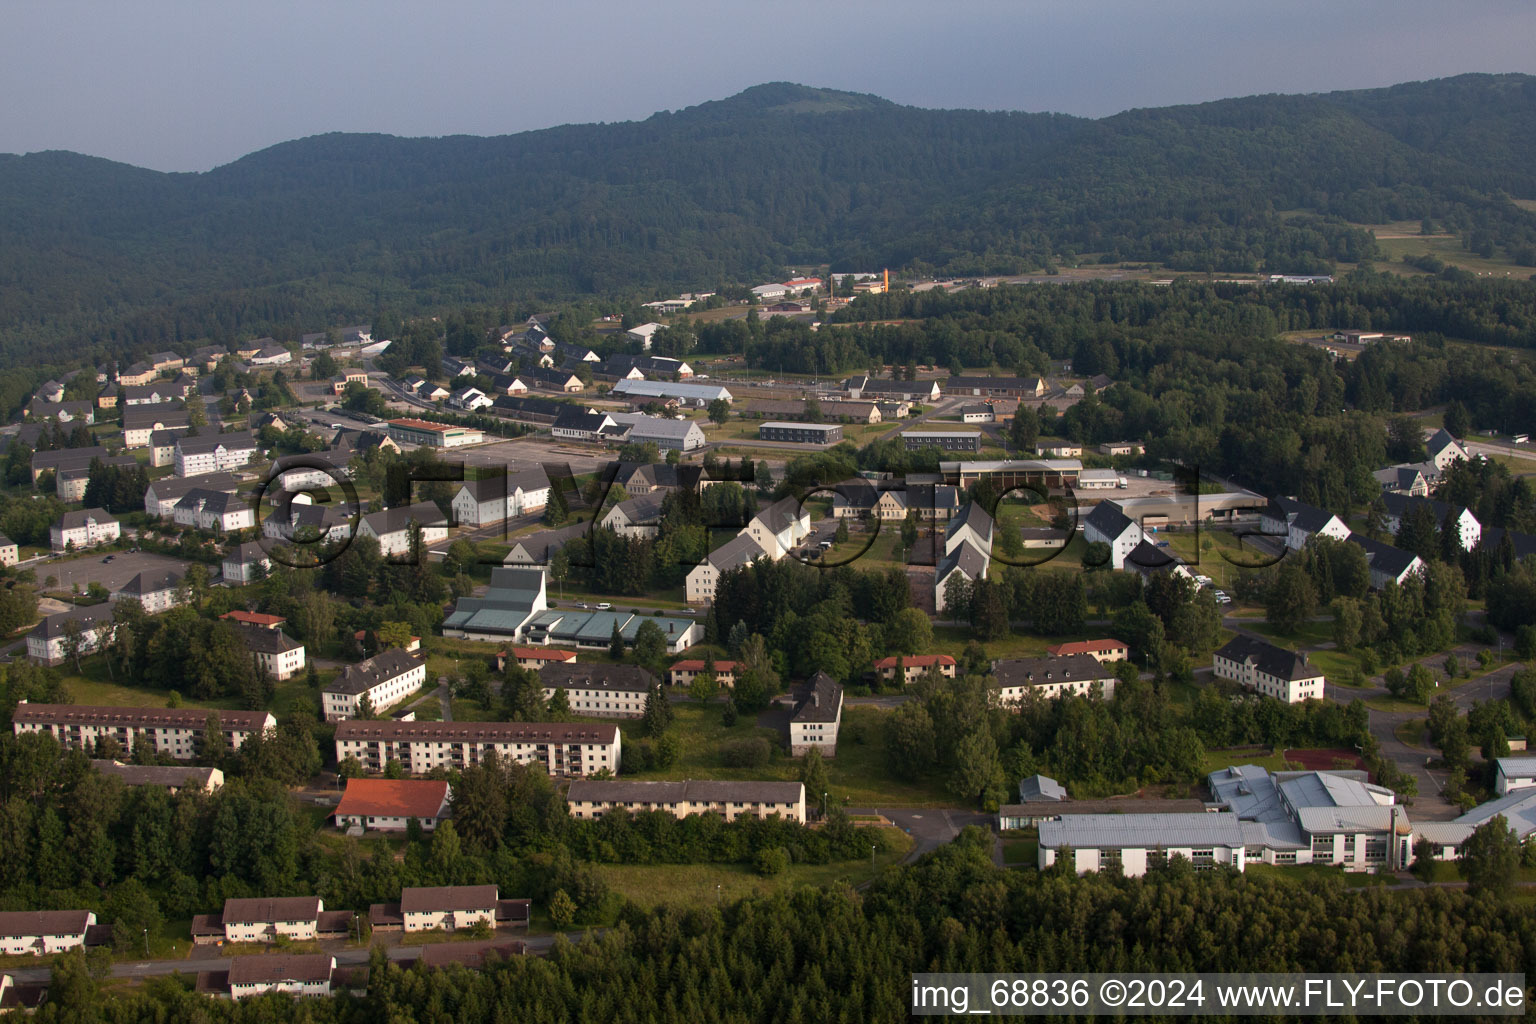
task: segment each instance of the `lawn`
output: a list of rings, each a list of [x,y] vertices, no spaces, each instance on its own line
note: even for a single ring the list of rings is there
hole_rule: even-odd
[[[722,704],[701,705],[676,703],[673,733],[681,743],[680,759],[671,769],[642,772],[623,771],[626,778],[650,780],[719,779],[748,780],[798,780],[804,761],[783,754],[783,741],[775,731],[757,726],[748,715],[739,716],[736,726],[726,728],[722,722]],[[953,804],[954,799],[939,782],[909,782],[892,777],[885,766],[883,724],[888,711],[870,707],[848,707],[844,710],[836,757],[826,760],[832,801],[855,807],[942,806]],[[724,745],[757,737],[766,738],[774,751],[767,765],[753,769],[725,766],[720,755]],[[640,740],[639,722],[621,721],[624,743]]]
[[[1070,639],[1090,639],[1102,635],[1103,630],[1092,630],[1084,635],[1073,637],[1064,636],[1049,638],[1039,637],[1012,631],[1003,638],[984,642],[983,646],[989,658],[1044,657],[1048,646]],[[968,627],[935,626],[933,630],[934,640],[931,653],[944,653],[958,658],[969,643],[975,639],[973,631]]]
[[[1200,770],[1202,778],[1214,772],[1231,766],[1253,764],[1272,772],[1286,770],[1287,761],[1277,752],[1244,748],[1230,748],[1226,749],[1206,750]]]
[[[82,673],[73,673],[71,663],[58,666],[64,684],[74,703],[88,705],[110,705],[151,708],[168,707],[172,691],[141,686],[129,686],[114,680],[109,676],[104,658],[98,655],[82,659]],[[318,704],[318,695],[308,685],[307,674],[302,671],[289,679],[276,684],[268,709],[280,714],[286,713],[295,699],[308,699]],[[225,710],[239,710],[242,706],[238,697],[225,697],[212,700],[198,700],[180,693],[181,706]],[[322,685],[338,674],[336,669],[323,669],[318,672]]]
[[[745,865],[621,865],[599,864],[592,867],[613,889],[635,903],[648,907],[664,904],[685,905],[724,904],[752,896],[784,892],[807,886],[820,887],[840,882],[856,885],[869,881],[904,857],[912,844],[912,838],[898,829],[886,829],[887,836],[894,849],[873,858],[823,865],[796,864],[779,877],[764,877]]]

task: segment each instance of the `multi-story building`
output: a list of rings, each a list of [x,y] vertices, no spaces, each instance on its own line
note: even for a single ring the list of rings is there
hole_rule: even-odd
[[[148,742],[156,753],[184,760],[196,756],[210,720],[216,720],[229,750],[238,750],[248,736],[269,732],[277,727],[274,715],[263,711],[209,710],[205,708],[150,708],[111,706],[36,704],[23,700],[12,713],[13,729],[16,735],[32,732],[51,733],[64,747],[91,750],[99,737],[115,740],[125,754],[131,754],[137,742]]]
[[[497,673],[504,673],[509,661],[521,668],[536,671],[551,663],[572,663],[577,661],[578,652],[540,647],[517,646],[497,652]]]
[[[27,635],[27,654],[32,661],[48,665],[61,664],[72,655],[70,644],[72,632],[79,637],[79,652],[83,654],[93,652],[113,636],[114,628],[111,605],[75,606],[64,612],[47,616]]]
[[[1121,507],[1111,501],[1103,501],[1096,505],[1083,524],[1083,537],[1088,544],[1103,543],[1110,548],[1109,567],[1118,570],[1125,568],[1126,557],[1145,539],[1142,527],[1123,512]]]
[[[410,553],[412,544],[412,528],[419,525],[422,545],[428,546],[446,541],[449,529],[447,519],[433,502],[427,501],[385,510],[363,516],[358,526],[357,535],[373,537],[378,541],[381,553],[387,557]]]
[[[805,820],[805,789],[801,782],[708,781],[654,782],[598,781],[581,779],[571,782],[567,794],[568,812],[577,819],[596,819],[616,809],[628,812],[660,811],[679,818],[694,814],[718,814],[728,821],[744,816],[763,818],[776,816],[803,824]]]
[[[338,975],[334,956],[323,953],[310,954],[279,954],[236,956],[230,959],[227,974],[228,991],[231,999],[236,1000],[273,993],[296,997],[326,997],[332,994],[333,979]]]
[[[640,717],[644,712],[649,689],[657,681],[651,673],[637,666],[600,664],[552,663],[544,666],[539,672],[545,700],[552,698],[557,690],[564,690],[573,714],[594,717]]]
[[[772,421],[759,424],[759,439],[763,440],[815,444],[831,444],[842,440],[843,430],[840,424],[826,424]]]
[[[171,432],[179,439],[190,428],[189,413],[178,403],[161,405],[142,405],[124,408],[122,413],[124,448],[130,449],[148,446],[155,435],[160,432]],[[153,465],[162,465],[159,461]]]
[[[1111,697],[1117,680],[1112,671],[1088,653],[1055,657],[1000,660],[993,663],[993,678],[989,695],[992,703],[1004,706],[1017,705],[1033,694],[1045,699],[1066,695]]]
[[[174,465],[175,443],[185,433],[185,429],[156,429],[150,432],[147,444],[150,458],[150,466],[158,468]]]
[[[1310,664],[1307,654],[1294,652],[1251,636],[1239,635],[1214,654],[1214,673],[1217,677],[1234,681],[1253,691],[1290,703],[1324,698],[1326,682],[1323,672]]]
[[[813,749],[821,751],[823,757],[835,757],[837,740],[843,706],[843,687],[824,672],[818,671],[808,682],[802,693],[797,696],[789,722],[789,743],[791,756],[801,756]]]
[[[333,817],[336,828],[387,831],[405,831],[413,818],[423,830],[430,831],[448,815],[452,790],[447,781],[428,779],[375,779],[353,778],[347,780],[346,789]]]
[[[285,681],[304,669],[306,664],[306,647],[279,629],[268,629],[245,627],[240,629],[239,634],[259,667],[264,670],[276,681]]]
[[[197,488],[178,501],[173,511],[173,519],[177,524],[215,533],[232,532],[255,527],[257,523],[257,508],[249,495]]]
[[[618,726],[589,723],[374,721],[347,720],[337,724],[335,738],[337,763],[353,757],[369,772],[381,773],[392,760],[399,763],[407,774],[422,775],[438,768],[461,770],[481,763],[493,751],[502,763],[540,764],[551,777],[582,776],[605,770],[617,775],[621,760],[621,738]]]
[[[36,956],[61,952],[84,946],[87,929],[96,924],[96,914],[87,910],[64,910],[60,911],[22,911],[0,912],[0,954],[13,956],[30,954]]]
[[[482,526],[502,522],[508,519],[541,512],[548,503],[551,484],[543,467],[537,466],[531,469],[469,481],[461,485],[452,502],[453,515],[459,524],[467,526]]]
[[[877,660],[872,667],[882,680],[896,679],[899,673],[904,684],[910,684],[935,667],[944,678],[954,678],[957,670],[956,659],[948,655],[912,655],[887,657]]]
[[[293,941],[312,941],[318,937],[320,916],[324,911],[323,900],[318,896],[270,898],[232,898],[225,901],[221,919],[225,941],[235,943],[270,942],[280,937]]]
[[[144,501],[146,514],[154,518],[173,518],[177,504],[186,496],[196,490],[234,494],[241,487],[242,481],[232,473],[206,474],[191,478],[168,477],[152,481],[147,488]]]
[[[260,543],[252,541],[243,543],[227,551],[222,562],[222,577],[228,583],[246,584],[262,578],[271,571],[272,561]]]
[[[400,904],[404,932],[415,932],[433,930],[454,931],[479,925],[491,928],[496,926],[499,893],[496,885],[474,885],[470,886],[411,887],[402,888]]]
[[[137,574],[120,588],[109,595],[112,602],[135,601],[146,614],[154,614],[171,609],[182,602],[183,588],[183,576],[174,570],[154,570]]]
[[[249,431],[235,433],[183,436],[177,439],[173,473],[179,477],[189,477],[218,472],[227,472],[249,464],[258,452],[256,441]]]
[[[14,541],[0,533],[0,567],[11,567],[17,564],[19,557],[19,545]]]
[[[348,666],[333,680],[322,688],[322,701],[325,721],[336,722],[355,717],[365,696],[375,712],[381,712],[420,690],[426,678],[426,662],[413,654],[394,647],[358,664]]]
[[[121,527],[119,521],[101,508],[67,511],[50,529],[51,547],[56,551],[86,548],[117,541],[120,537]]]
[[[900,434],[907,449],[912,450],[928,447],[935,447],[948,451],[961,451],[980,452],[982,445],[982,435],[980,431],[968,430],[906,430]]]

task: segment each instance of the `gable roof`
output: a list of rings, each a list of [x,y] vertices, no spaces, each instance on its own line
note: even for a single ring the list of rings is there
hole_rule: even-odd
[[[957,569],[964,573],[970,580],[974,581],[984,576],[989,562],[988,556],[966,539],[956,546],[939,561],[935,573],[935,584],[941,584]]]
[[[1216,652],[1218,656],[1240,663],[1251,662],[1257,670],[1267,675],[1289,681],[1314,679],[1324,675],[1321,670],[1309,664],[1307,656],[1251,636],[1239,635]]]
[[[1394,578],[1400,577],[1411,568],[1418,558],[1415,554],[1369,538],[1357,533],[1352,533],[1347,540],[1365,550],[1370,568],[1373,572],[1386,574]]]
[[[173,589],[181,583],[183,575],[173,570],[167,569],[142,572],[136,575],[121,587],[118,592],[125,595],[141,597],[145,595]]]
[[[338,816],[360,816],[414,818],[436,818],[441,814],[450,792],[448,781],[443,780],[421,779],[388,779],[352,778],[347,781],[346,790],[334,813]]]
[[[421,665],[421,660],[411,653],[399,648],[390,648],[360,663],[346,666],[334,680],[323,687],[323,692],[356,695],[364,693],[384,682],[402,675]]]
[[[1286,497],[1276,497],[1271,499],[1270,504],[1265,513],[1267,517],[1281,521],[1294,526],[1309,534],[1315,534],[1323,529],[1336,518],[1334,514],[1326,510]]]
[[[1103,535],[1116,538],[1120,537],[1135,524],[1114,502],[1104,501],[1097,504],[1084,522],[1084,529],[1092,528]]]

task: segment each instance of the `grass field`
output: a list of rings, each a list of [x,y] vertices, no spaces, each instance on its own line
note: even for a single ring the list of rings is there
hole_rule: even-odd
[[[1515,266],[1511,261],[1501,258],[1486,259],[1463,248],[1460,237],[1455,235],[1418,236],[1415,224],[1411,233],[1405,231],[1406,237],[1382,237],[1396,232],[1388,230],[1378,233],[1377,244],[1386,259],[1376,261],[1376,266],[1382,270],[1413,275],[1422,274],[1420,270],[1403,262],[1405,256],[1433,255],[1444,262],[1476,273],[1494,276],[1505,276],[1523,280],[1531,274],[1531,269]]]
[[[1287,762],[1280,754],[1274,752],[1239,748],[1207,750],[1202,762],[1201,773],[1202,778],[1212,772],[1236,765],[1255,764],[1271,772],[1285,770]]]
[[[664,904],[683,905],[708,905],[729,903],[746,897],[787,891],[808,886],[819,887],[842,882],[855,886],[870,880],[905,857],[912,844],[912,838],[898,829],[886,829],[887,837],[894,848],[873,858],[823,865],[795,864],[781,876],[763,877],[745,865],[594,865],[594,870],[615,890],[637,904],[648,907]]]
[[[672,732],[682,742],[679,760],[672,769],[643,772],[624,771],[627,778],[679,780],[688,779],[798,780],[804,760],[786,756],[780,736],[772,729],[760,728],[747,716],[741,716],[734,727],[726,728],[722,721],[722,704],[702,705],[675,703],[676,721]],[[939,783],[904,781],[891,776],[885,766],[884,721],[888,711],[867,707],[849,707],[844,710],[836,757],[826,761],[832,802],[847,806],[945,806],[955,802]],[[762,737],[772,745],[773,753],[767,765],[755,768],[729,767],[722,761],[721,752],[726,744]],[[624,722],[624,742],[630,743],[640,738],[638,723]]]
[[[68,662],[58,667],[64,683],[74,703],[163,708],[168,706],[172,691],[141,686],[128,686],[109,677],[105,660],[99,655],[82,659],[82,672],[75,673],[73,664]],[[319,694],[309,687],[306,672],[301,672],[290,679],[277,683],[268,709],[280,714],[286,713],[295,699],[308,699],[318,704]],[[179,694],[181,706],[225,710],[239,710],[242,705],[237,697],[227,697],[210,700],[196,700],[185,694]],[[336,669],[321,669],[318,673],[322,685],[338,674]]]

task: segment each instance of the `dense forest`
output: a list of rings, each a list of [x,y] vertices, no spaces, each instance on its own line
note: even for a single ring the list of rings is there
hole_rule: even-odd
[[[1520,75],[1473,75],[1384,89],[1305,96],[1265,96],[1083,119],[1059,115],[921,110],[866,96],[778,83],[641,122],[568,126],[504,137],[419,139],[333,134],[278,145],[202,174],[163,174],[60,151],[0,158],[0,354],[25,361],[54,341],[70,341],[82,356],[135,354],[194,339],[274,334],[282,339],[391,308],[411,315],[483,303],[522,305],[591,294],[625,297],[779,276],[787,265],[830,264],[836,269],[902,268],[960,274],[1024,272],[1082,258],[1155,261],[1177,270],[1313,272],[1374,255],[1375,242],[1357,224],[1412,219],[1460,235],[1471,250],[1536,266],[1536,215],[1509,201],[1536,195],[1536,80]]]
[[[375,955],[367,997],[301,1001],[278,996],[232,1004],[195,996],[187,979],[154,980],[137,992],[104,1001],[83,962],[66,960],[38,1020],[87,1022],[216,1021],[588,1021],[857,1022],[907,1019],[912,972],[1257,971],[1404,972],[1528,972],[1536,949],[1536,922],[1521,903],[1487,892],[1474,895],[1447,889],[1346,888],[1338,879],[1303,886],[1271,877],[1210,872],[1198,874],[1180,859],[1137,880],[1000,870],[991,861],[992,837],[970,828],[955,842],[910,868],[894,869],[866,891],[806,889],[717,908],[629,910],[617,926],[578,945],[558,939],[549,955],[495,963],[483,971],[402,969]]]

